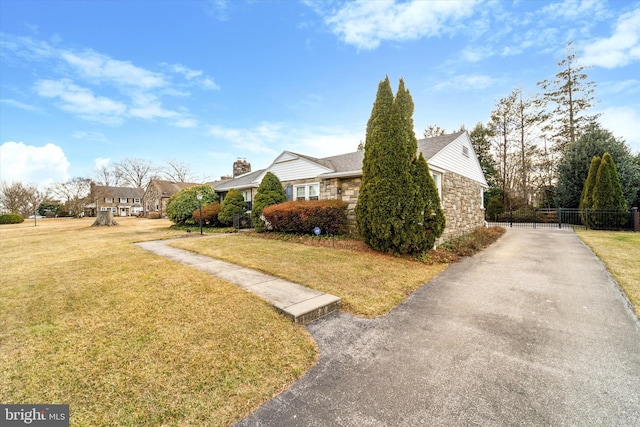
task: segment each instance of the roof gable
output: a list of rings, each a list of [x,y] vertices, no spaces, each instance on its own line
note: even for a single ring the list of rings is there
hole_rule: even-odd
[[[448,171],[450,171],[478,182],[484,186],[488,186],[476,154],[473,148],[469,135],[465,130],[457,133],[434,138],[418,140],[419,150],[430,155],[429,157],[425,156],[430,166]],[[446,136],[451,136],[450,140],[440,139]]]

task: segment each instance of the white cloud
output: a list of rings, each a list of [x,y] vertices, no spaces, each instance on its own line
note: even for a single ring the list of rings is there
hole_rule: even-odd
[[[191,128],[196,127],[198,123],[195,119],[186,118],[184,119],[180,119],[176,121],[173,125],[177,127],[184,128]]]
[[[108,139],[104,133],[98,132],[77,131],[72,134],[72,137],[79,140],[83,140],[99,142],[108,142]]]
[[[496,82],[496,79],[486,75],[477,75],[461,75],[453,76],[437,84],[432,88],[435,90],[460,91],[471,91],[480,89],[484,89],[492,85]]]
[[[111,160],[110,158],[105,158],[99,157],[95,159],[94,160],[94,166],[96,170],[100,170],[100,169],[108,167]]]
[[[59,98],[62,102],[61,109],[78,114],[82,118],[110,124],[114,124],[120,122],[127,109],[126,105],[120,102],[112,100],[108,98],[94,95],[91,90],[75,85],[71,80],[67,79],[57,80],[41,80],[36,83],[35,89],[38,94],[44,97],[53,98]]]
[[[477,1],[428,1],[412,0],[407,2],[359,0],[355,2],[344,3],[336,10],[325,10],[321,3],[309,4],[319,13],[324,16],[325,23],[346,43],[364,49],[376,49],[382,41],[404,41],[453,33],[458,30],[460,21],[473,15]]]
[[[326,157],[355,151],[360,140],[364,140],[365,130],[357,131],[332,127],[296,128],[284,124],[263,122],[252,128],[244,129],[219,126],[210,126],[209,131],[210,136],[233,143],[237,151],[241,150],[259,155],[263,160],[266,156],[271,156],[267,161],[273,160],[278,153],[287,150],[315,157]]]
[[[16,142],[10,141],[3,143],[0,147],[0,180],[7,182],[21,182],[24,184],[35,184],[43,188],[53,183],[66,181],[70,177],[68,171],[70,164],[63,151],[59,146],[52,144],[47,144],[41,147],[27,145],[22,142]]]
[[[28,104],[23,103],[13,99],[2,99],[0,102],[4,104],[8,105],[25,110],[30,111],[36,111],[37,109],[36,107]]]
[[[599,120],[603,127],[609,130],[617,137],[623,137],[636,153],[640,153],[640,111],[630,106],[623,106],[621,107],[613,107],[607,108],[601,111],[602,115],[600,116]]]
[[[160,74],[135,66],[129,62],[112,59],[108,56],[91,51],[86,51],[79,54],[67,51],[61,51],[60,55],[66,62],[74,67],[85,77],[89,79],[94,79],[100,82],[107,81],[120,85],[149,89],[165,86],[166,84],[165,78]]]
[[[623,67],[635,61],[640,61],[640,8],[630,12],[626,13],[619,17],[613,34],[607,38],[600,38],[585,46],[582,62],[587,65],[595,65],[610,69],[619,67]]]

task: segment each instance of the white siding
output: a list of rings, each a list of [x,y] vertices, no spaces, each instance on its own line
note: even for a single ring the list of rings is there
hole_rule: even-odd
[[[260,183],[267,172],[275,174],[281,182],[298,180],[303,179],[314,178],[324,173],[333,171],[318,164],[304,158],[298,157],[292,153],[284,152],[261,174],[257,178],[255,182]]]
[[[450,143],[428,161],[429,164],[441,169],[447,170],[476,181],[484,186],[488,186],[470,140],[467,133],[463,133],[455,140]]]

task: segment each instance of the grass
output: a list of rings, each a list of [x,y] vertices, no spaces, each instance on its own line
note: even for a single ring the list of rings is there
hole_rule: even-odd
[[[258,270],[315,289],[338,296],[342,299],[341,309],[360,316],[373,317],[387,314],[410,294],[448,267],[446,262],[457,259],[461,251],[465,256],[474,253],[498,238],[505,229],[491,229],[480,229],[471,237],[459,238],[446,249],[432,251],[423,258],[425,262],[379,253],[368,249],[361,241],[341,238],[337,239],[271,234],[245,234],[223,235],[208,239],[192,239],[173,242],[172,246],[182,248]],[[430,257],[437,259],[435,263]]]
[[[117,227],[90,227],[92,219],[43,219],[35,228],[31,222],[0,227],[0,403],[70,403],[71,426],[126,425],[230,425],[288,386],[316,362],[317,350],[306,330],[286,320],[260,299],[199,271],[161,258],[133,246],[132,242],[174,237],[186,233],[168,229],[168,220],[120,219]]]
[[[637,315],[640,317],[640,233],[604,231],[594,231],[576,230],[576,234],[583,240],[604,263],[609,271],[620,285],[624,291],[634,308]]]

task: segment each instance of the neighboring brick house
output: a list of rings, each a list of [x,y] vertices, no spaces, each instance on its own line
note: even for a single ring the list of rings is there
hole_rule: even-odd
[[[139,188],[103,186],[91,184],[90,197],[91,203],[87,205],[86,209],[89,216],[96,216],[98,211],[106,211],[110,210],[114,216],[139,216],[143,214],[143,206],[142,202],[144,193],[144,190]]]
[[[166,180],[152,179],[149,183],[143,197],[144,205],[144,216],[148,216],[150,212],[158,212],[160,218],[166,217],[166,205],[168,200],[172,195],[177,193],[186,188],[202,184],[197,183],[181,182],[174,182]]]
[[[267,172],[273,172],[283,184],[288,200],[340,199],[348,203],[348,216],[350,229],[355,231],[355,209],[362,177],[362,164],[365,152],[360,151],[318,159],[284,150],[267,169],[247,173],[213,187],[222,198],[232,187],[242,192],[247,202],[252,202],[258,186]],[[484,191],[488,186],[467,132],[463,131],[456,133],[418,140],[418,150],[423,153],[441,197],[441,203],[447,222],[443,239],[468,232],[484,224],[484,210],[483,201]]]

